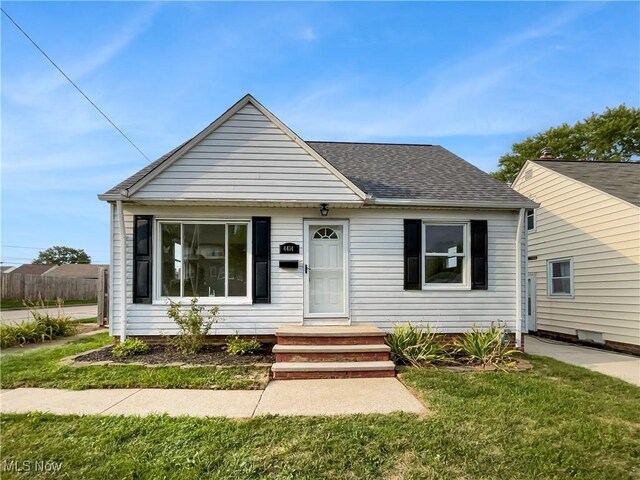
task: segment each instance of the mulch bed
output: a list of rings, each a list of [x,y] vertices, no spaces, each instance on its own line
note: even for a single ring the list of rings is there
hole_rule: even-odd
[[[150,345],[150,349],[146,354],[127,357],[116,357],[112,355],[113,345],[73,357],[75,362],[111,362],[119,364],[127,364],[131,363],[153,365],[176,365],[229,366],[243,366],[259,364],[271,364],[275,362],[275,357],[272,353],[273,344],[264,343],[257,353],[242,355],[230,355],[224,349],[225,345],[205,345],[200,353],[192,355],[184,355],[180,353],[171,345]]]

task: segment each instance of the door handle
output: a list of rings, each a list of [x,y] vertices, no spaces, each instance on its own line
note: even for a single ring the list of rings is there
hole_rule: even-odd
[[[309,269],[307,264],[305,264],[304,268],[305,274],[308,274]]]

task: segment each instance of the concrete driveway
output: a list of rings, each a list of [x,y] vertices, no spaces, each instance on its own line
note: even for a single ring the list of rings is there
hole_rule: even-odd
[[[529,336],[526,336],[524,344],[526,353],[533,355],[546,356],[563,362],[593,370],[603,374],[615,377],[636,385],[640,386],[640,358],[635,356],[617,353],[588,347]]]
[[[74,320],[95,317],[97,316],[97,305],[83,305],[81,306],[72,306],[64,307],[64,315],[70,317]],[[30,310],[26,309],[20,310],[6,310],[0,311],[0,324],[12,324],[19,323],[31,320]],[[57,307],[41,309],[53,315],[57,315],[58,310]]]

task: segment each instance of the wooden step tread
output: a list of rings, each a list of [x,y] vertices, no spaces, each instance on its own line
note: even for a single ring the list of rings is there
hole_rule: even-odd
[[[360,353],[383,352],[390,352],[390,347],[385,344],[378,344],[334,345],[312,345],[278,344],[273,347],[273,353]]]
[[[274,373],[281,372],[336,372],[359,371],[388,371],[395,370],[395,366],[393,362],[389,361],[370,361],[368,362],[286,362],[273,364],[271,369]]]
[[[383,336],[387,335],[384,331],[372,325],[331,326],[318,326],[282,325],[277,330],[276,335],[290,337],[298,336],[305,337],[329,337],[370,336]]]

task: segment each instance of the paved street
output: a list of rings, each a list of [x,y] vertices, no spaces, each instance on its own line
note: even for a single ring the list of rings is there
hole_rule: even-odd
[[[97,316],[97,305],[84,305],[80,306],[72,306],[64,307],[64,314],[72,319],[83,319]],[[19,323],[30,320],[31,318],[30,311],[25,309],[26,310],[6,310],[0,311],[0,323],[4,324]],[[53,315],[57,314],[58,310],[56,307],[43,309]]]

